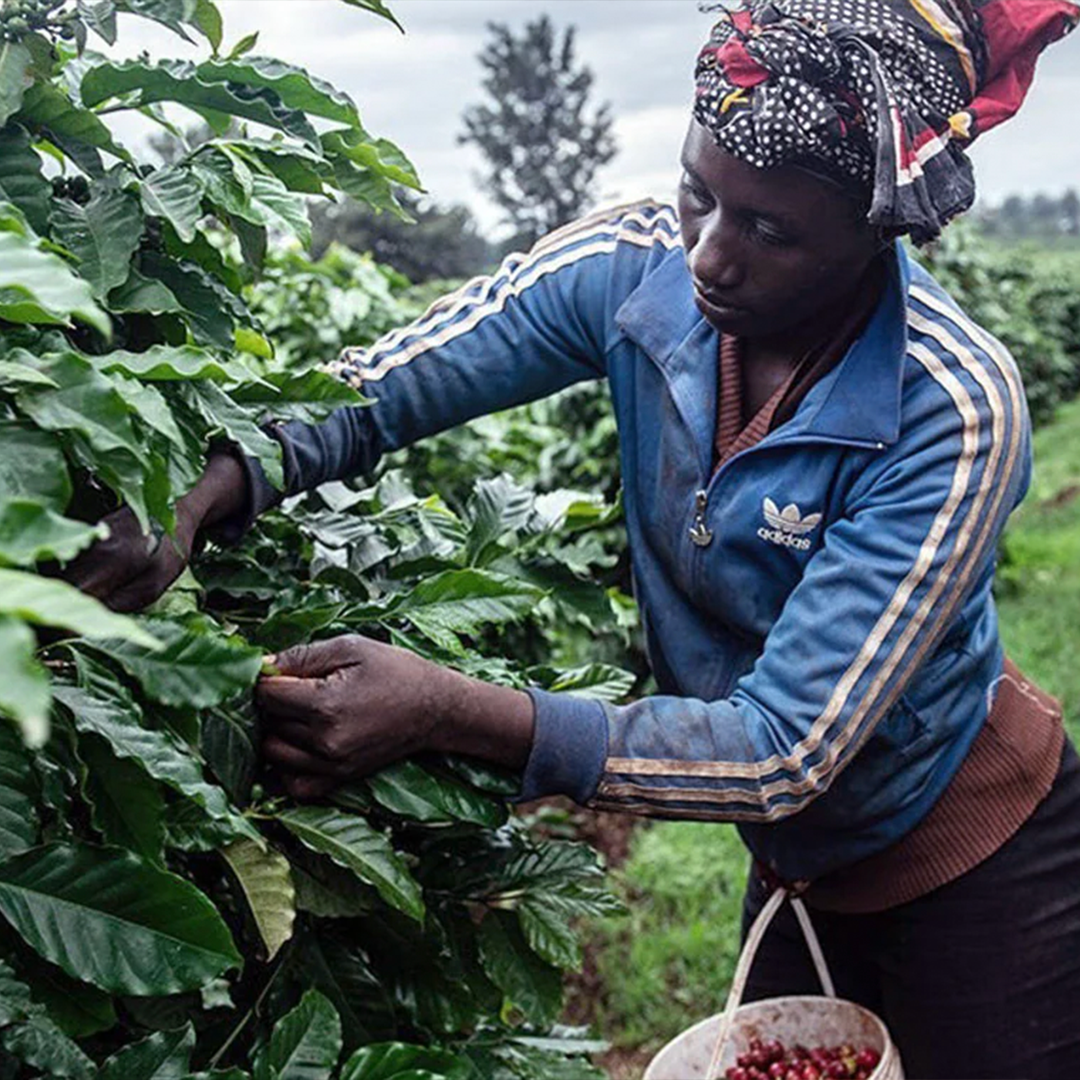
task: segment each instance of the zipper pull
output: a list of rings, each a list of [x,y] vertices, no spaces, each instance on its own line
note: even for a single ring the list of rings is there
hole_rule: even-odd
[[[699,490],[695,496],[695,517],[689,532],[690,537],[694,545],[703,548],[709,546],[713,538],[713,532],[707,528],[705,521],[705,514],[707,503],[707,491]]]

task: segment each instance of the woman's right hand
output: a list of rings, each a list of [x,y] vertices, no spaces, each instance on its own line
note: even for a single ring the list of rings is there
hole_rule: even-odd
[[[191,491],[176,502],[176,537],[143,533],[133,512],[126,506],[104,518],[110,534],[76,558],[64,571],[64,579],[118,612],[134,612],[149,606],[163,594],[188,565],[198,532],[242,511],[247,495],[245,474],[239,461],[228,453],[212,456],[203,475]]]

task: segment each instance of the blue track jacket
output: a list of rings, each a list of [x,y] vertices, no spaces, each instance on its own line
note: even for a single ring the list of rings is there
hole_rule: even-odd
[[[737,822],[751,852],[787,881],[811,880],[885,848],[922,820],[954,775],[986,717],[1003,662],[991,589],[997,540],[1030,477],[1030,429],[1021,381],[1007,350],[963,314],[930,276],[897,247],[893,275],[870,323],[842,361],[810,390],[792,418],[712,474],[713,439],[717,413],[718,335],[696,309],[674,209],[649,202],[602,213],[560,230],[433,307],[422,318],[364,350],[348,350],[334,368],[376,400],[374,407],[342,409],[316,428],[295,422],[280,426],[290,492],[372,470],[382,454],[477,416],[539,398],[580,380],[608,377],[618,423],[633,574],[659,694],[622,707],[535,690],[535,741],[523,779],[522,798],[563,793],[588,806],[663,817]],[[254,469],[254,512],[281,498]]]

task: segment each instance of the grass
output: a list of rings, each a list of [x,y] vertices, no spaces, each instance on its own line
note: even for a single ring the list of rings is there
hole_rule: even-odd
[[[1076,659],[1076,647],[1080,634],[1080,399],[1062,407],[1053,423],[1037,431],[1035,438],[1035,475],[1027,500],[1011,521],[1003,546],[997,591],[1001,631],[1006,650],[1022,671],[1063,702],[1067,726],[1074,741],[1080,742],[1080,666]]]
[[[597,1006],[597,1029],[617,1046],[657,1048],[690,1024],[721,1009],[738,952],[741,905],[749,858],[733,826],[693,822],[660,822],[636,833],[629,859],[614,876],[631,914],[604,921],[595,928],[599,972],[605,991]]]
[[[697,1020],[721,1009],[739,948],[741,900],[748,864],[745,850],[732,826],[684,822],[661,822],[636,833],[628,860],[613,876],[630,909],[629,915],[596,924],[592,929],[603,990],[596,1007],[597,1029],[617,1047],[640,1047],[652,1051]],[[1035,437],[1035,477],[1026,502],[1011,521],[1003,546],[997,592],[1002,635],[1007,652],[1025,673],[1065,703],[1066,721],[1074,741],[1080,742],[1080,664],[1076,656],[1080,630],[1080,403],[1080,399],[1062,408],[1053,423],[1042,428]]]

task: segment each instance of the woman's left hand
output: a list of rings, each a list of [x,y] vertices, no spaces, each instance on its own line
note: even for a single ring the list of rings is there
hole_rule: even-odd
[[[288,793],[305,799],[325,794],[340,782],[371,773],[407,755],[430,748],[432,731],[441,720],[446,678],[454,674],[407,651],[354,634],[290,649],[270,659],[279,674],[261,677],[254,695],[267,728],[263,748],[267,761],[282,774]]]

